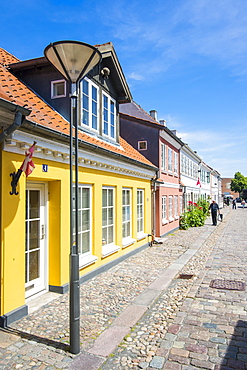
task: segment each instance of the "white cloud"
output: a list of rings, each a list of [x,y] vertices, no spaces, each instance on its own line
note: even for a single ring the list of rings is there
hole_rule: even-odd
[[[128,77],[130,79],[134,80],[141,81],[145,80],[145,77],[142,75],[135,72],[133,72],[129,74]]]

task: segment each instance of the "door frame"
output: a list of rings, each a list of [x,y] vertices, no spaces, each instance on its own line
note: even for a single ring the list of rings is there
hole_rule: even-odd
[[[48,265],[48,231],[49,233],[48,226],[48,184],[44,182],[35,182],[27,181],[26,184],[26,190],[40,190],[41,193],[40,193],[43,198],[44,206],[43,219],[45,227],[45,235],[43,240],[42,238],[43,246],[43,252],[42,250],[43,256],[43,263],[42,272],[43,276],[42,287],[31,290],[29,292],[25,290],[25,299],[28,300],[33,298],[40,294],[44,293],[44,292],[48,291],[48,274],[49,270]],[[40,226],[40,234],[41,232],[41,224]],[[26,282],[25,284],[25,289],[26,287]],[[25,219],[26,221],[26,217],[25,215]],[[26,213],[26,208],[25,211]],[[41,263],[42,265],[42,260]]]

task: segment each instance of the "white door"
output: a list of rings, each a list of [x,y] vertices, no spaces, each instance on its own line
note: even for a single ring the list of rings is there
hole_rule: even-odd
[[[47,262],[46,243],[47,239],[46,234],[47,229],[46,216],[46,199],[45,184],[27,184],[26,197],[26,218],[25,223],[26,223],[25,258],[25,286],[26,298],[27,298],[41,291],[46,289],[47,275]]]

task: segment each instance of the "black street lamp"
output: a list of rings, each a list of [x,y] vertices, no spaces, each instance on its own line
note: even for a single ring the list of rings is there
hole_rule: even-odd
[[[71,92],[70,96],[71,100],[70,131],[70,352],[77,355],[80,351],[80,300],[79,277],[79,264],[78,241],[78,132],[77,109],[77,94],[79,81],[94,67],[101,61],[101,54],[98,49],[85,43],[74,41],[58,41],[47,46],[44,51],[45,56],[53,65],[71,84]],[[73,140],[75,147],[75,187],[73,193]],[[75,211],[75,219],[73,216],[73,203]],[[73,138],[73,125],[75,131],[75,135]]]

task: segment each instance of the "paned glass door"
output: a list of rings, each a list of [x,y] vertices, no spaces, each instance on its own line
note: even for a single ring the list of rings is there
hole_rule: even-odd
[[[46,278],[45,274],[46,270],[46,255],[45,251],[46,243],[46,229],[47,229],[45,221],[45,186],[41,184],[37,185],[32,185],[28,184],[26,192],[26,218],[25,223],[26,228],[25,249],[25,284],[26,298],[45,289],[45,284]]]

